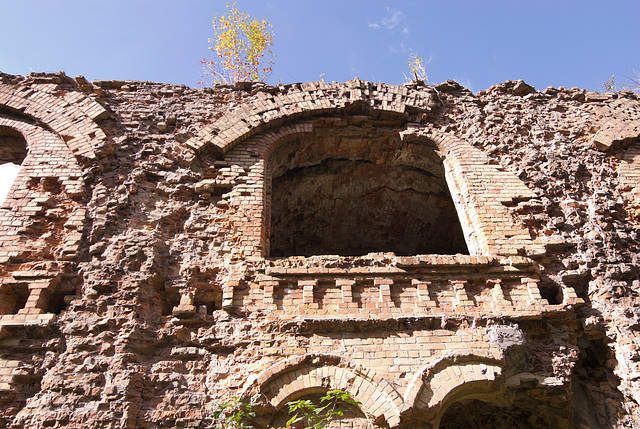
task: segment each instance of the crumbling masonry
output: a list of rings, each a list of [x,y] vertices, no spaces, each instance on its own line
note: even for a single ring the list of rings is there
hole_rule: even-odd
[[[212,428],[212,409],[232,396],[257,404],[256,427],[283,427],[288,400],[316,397],[331,388],[345,389],[362,404],[344,416],[352,427],[364,427],[365,419],[388,428],[458,428],[469,427],[640,428],[640,100],[630,92],[600,94],[573,88],[536,90],[523,82],[507,81],[474,95],[451,80],[433,87],[414,84],[396,86],[353,80],[343,84],[313,83],[273,86],[250,84],[201,90],[149,82],[84,80],[59,74],[0,75],[0,161],[22,164],[0,214],[0,426],[12,428]]]

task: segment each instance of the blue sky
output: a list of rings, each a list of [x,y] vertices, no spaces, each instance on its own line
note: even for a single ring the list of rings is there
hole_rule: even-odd
[[[539,89],[562,86],[602,90],[602,85],[613,72],[621,80],[640,68],[640,0],[540,0],[534,1],[502,0],[396,1],[358,0],[238,0],[238,7],[259,18],[266,18],[272,23],[275,35],[275,68],[269,83],[316,81],[322,76],[325,80],[343,82],[354,77],[393,84],[402,84],[408,71],[407,62],[411,49],[425,59],[432,58],[427,70],[431,82],[453,79],[475,92],[508,79],[522,79]],[[13,74],[64,71],[70,76],[83,75],[88,79],[123,79],[156,81],[193,86],[200,80],[198,60],[209,55],[207,38],[211,36],[213,12],[226,13],[226,1],[211,0],[0,0],[0,71]],[[0,171],[0,188],[13,182]],[[9,164],[0,168],[16,169]]]
[[[362,79],[398,84],[403,83],[410,49],[431,62],[427,71],[432,82],[454,79],[475,92],[508,79],[522,79],[541,90],[550,85],[600,90],[612,72],[621,77],[640,69],[640,0],[564,1],[506,1],[454,0],[450,1],[304,0],[238,0],[238,7],[258,17],[267,17],[274,27],[276,60],[270,83],[318,80],[321,74],[325,80],[343,82],[356,76]],[[226,11],[224,1],[170,0],[0,0],[0,71],[23,75],[33,71],[63,71],[72,76],[80,74],[89,79],[129,79],[157,81],[195,86],[199,80],[198,59],[209,55],[207,38],[212,35],[211,22],[213,13]]]

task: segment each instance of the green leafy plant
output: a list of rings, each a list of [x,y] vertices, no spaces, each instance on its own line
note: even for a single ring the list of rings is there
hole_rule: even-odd
[[[232,429],[240,429],[251,428],[254,427],[248,423],[255,418],[256,414],[253,408],[256,404],[249,404],[240,400],[239,398],[234,398],[230,400],[219,404],[215,408],[212,414],[215,424],[215,428]]]
[[[304,429],[317,429],[326,428],[334,420],[338,419],[344,415],[343,408],[347,405],[359,405],[361,402],[354,400],[349,392],[337,389],[335,390],[329,390],[325,395],[320,398],[320,404],[316,405],[310,399],[287,402],[289,413],[293,415],[285,425],[288,427],[300,422],[304,424]]]
[[[209,49],[215,52],[217,58],[213,59],[204,58],[200,61],[202,80],[199,84],[206,85],[210,82],[217,83],[234,84],[241,81],[265,81],[272,72],[273,60],[274,55],[271,50],[273,43],[273,32],[271,24],[265,19],[260,20],[249,16],[247,12],[239,11],[235,2],[227,4],[228,13],[218,16],[214,14],[213,25],[214,37],[209,38]]]

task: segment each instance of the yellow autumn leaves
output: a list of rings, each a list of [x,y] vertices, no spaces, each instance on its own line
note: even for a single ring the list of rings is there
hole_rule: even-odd
[[[214,37],[209,38],[209,49],[215,52],[217,59],[209,60],[205,59],[201,60],[203,82],[199,82],[205,86],[204,79],[209,79],[213,83],[233,84],[243,81],[265,81],[272,72],[273,60],[274,56],[271,50],[273,43],[273,32],[271,24],[265,19],[259,20],[243,11],[239,11],[235,2],[227,4],[227,13],[219,16],[214,14],[213,25]]]

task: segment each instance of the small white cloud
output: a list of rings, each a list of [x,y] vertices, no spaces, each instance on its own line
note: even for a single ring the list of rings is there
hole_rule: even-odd
[[[404,19],[404,13],[399,10],[395,10],[388,7],[386,9],[388,15],[384,17],[379,21],[368,24],[369,28],[377,30],[383,27],[389,31],[394,31],[401,23]],[[409,34],[409,31],[406,25],[401,30],[402,34]]]
[[[389,16],[382,19],[381,22],[383,26],[389,30],[393,30],[401,21],[403,17],[403,12],[396,10],[387,7],[386,9],[389,14]]]

